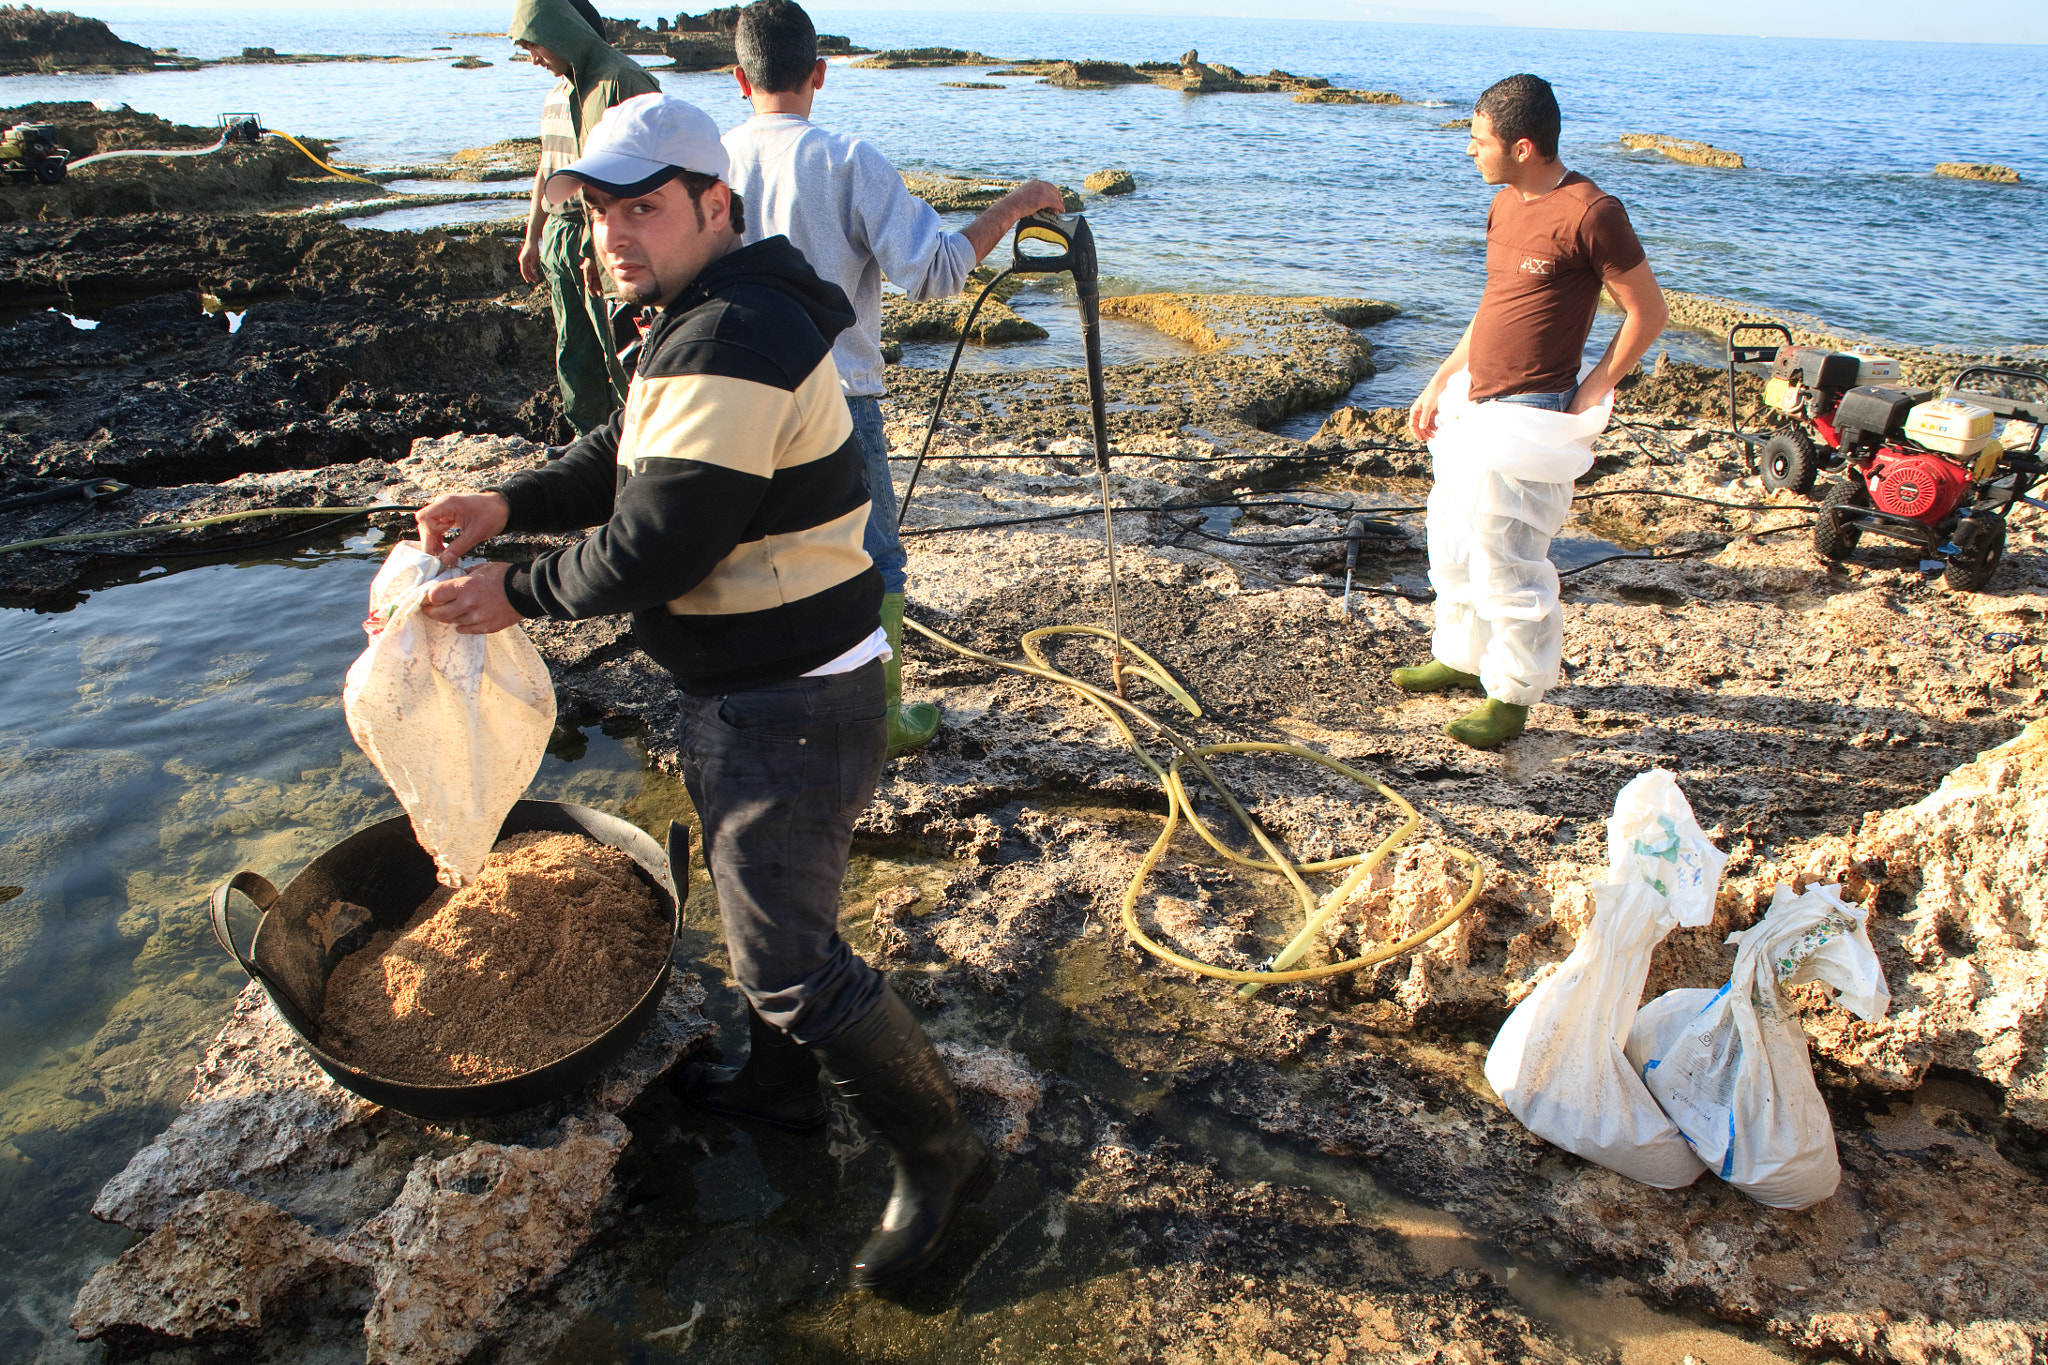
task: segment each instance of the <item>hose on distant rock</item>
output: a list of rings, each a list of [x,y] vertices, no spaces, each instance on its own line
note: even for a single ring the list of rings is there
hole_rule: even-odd
[[[69,162],[68,169],[73,170],[104,160],[129,157],[176,158],[207,156],[222,151],[232,140],[230,133],[224,132],[220,141],[204,149],[122,149],[92,154]],[[276,130],[265,130],[265,135],[280,138],[294,146],[318,167],[342,179],[380,187],[379,182],[338,169],[323,160],[292,135]]]
[[[296,138],[289,134],[276,130],[266,130],[266,135],[281,138],[294,146],[316,165],[331,174],[350,181],[381,187],[379,182],[338,169],[321,159]]]
[[[1053,626],[1030,631],[1021,640],[1029,665],[1000,659],[949,639],[906,615],[904,625],[950,651],[985,664],[1066,687],[1102,712],[1114,725],[1138,760],[1161,781],[1169,803],[1166,822],[1123,894],[1122,926],[1133,942],[1157,958],[1196,974],[1241,984],[1240,997],[1249,998],[1265,985],[1320,979],[1361,970],[1414,950],[1451,926],[1468,911],[1485,884],[1484,864],[1476,854],[1446,843],[1444,851],[1470,868],[1471,884],[1457,901],[1423,928],[1346,961],[1302,968],[1292,966],[1311,949],[1319,932],[1383,863],[1421,825],[1421,816],[1397,792],[1365,772],[1305,746],[1264,741],[1197,745],[1134,703],[1055,668],[1042,654],[1038,642],[1053,635],[1081,635],[1112,639],[1111,632],[1094,626]],[[1286,879],[1302,909],[1304,922],[1288,944],[1263,967],[1249,970],[1221,967],[1172,950],[1146,934],[1137,913],[1144,886],[1171,843],[1183,818],[1214,851],[1240,867],[1277,873]],[[1370,852],[1299,864],[1288,857],[1222,781],[1208,761],[1216,755],[1269,752],[1304,759],[1341,774],[1375,792],[1402,813],[1402,823]],[[1183,775],[1183,765],[1192,766],[1266,855],[1265,859],[1247,857],[1227,847],[1199,816]],[[1159,663],[1126,639],[1121,643],[1144,667],[1125,665],[1123,675],[1141,677],[1159,686],[1196,719],[1202,709]],[[1126,716],[1145,724],[1176,751],[1163,767],[1141,744]],[[1301,874],[1352,869],[1335,890],[1320,896]]]
[[[205,156],[219,152],[228,145],[229,139],[225,131],[220,141],[206,148],[174,150],[156,149],[122,149],[96,153],[69,161],[66,170],[74,170],[105,160],[129,157],[179,158]]]

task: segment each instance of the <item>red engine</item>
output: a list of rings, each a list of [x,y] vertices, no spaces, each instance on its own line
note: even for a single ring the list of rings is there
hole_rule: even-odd
[[[1931,525],[1948,515],[1974,483],[1971,471],[1935,453],[1887,445],[1879,448],[1862,471],[1874,506],[1881,511]]]

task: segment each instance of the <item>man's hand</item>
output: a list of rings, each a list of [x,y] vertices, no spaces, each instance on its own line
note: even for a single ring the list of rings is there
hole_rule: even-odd
[[[1046,181],[1034,179],[1026,182],[1009,192],[1002,202],[1010,214],[1012,225],[1036,213],[1048,211],[1055,214],[1062,213],[1064,206],[1064,197],[1059,188]]]
[[[423,549],[451,568],[467,551],[503,530],[509,519],[510,505],[502,494],[494,493],[443,495],[414,514]]]
[[[586,255],[580,262],[582,277],[586,289],[590,294],[602,297],[605,285],[603,274],[595,261]]]
[[[422,612],[431,619],[453,625],[463,634],[489,634],[517,624],[523,619],[508,601],[504,585],[511,566],[503,563],[485,563],[466,575],[430,585],[425,594]]]
[[[1418,441],[1427,443],[1437,431],[1439,409],[1443,385],[1441,376],[1433,378],[1411,405],[1409,421],[1410,434]]]
[[[987,257],[1017,223],[1038,212],[1047,211],[1057,214],[1063,210],[1064,198],[1058,187],[1035,178],[1020,185],[983,211],[961,231],[973,248],[977,262]]]
[[[538,241],[533,237],[524,239],[517,258],[519,272],[523,280],[530,284],[538,284],[541,277],[540,271],[541,255]]]

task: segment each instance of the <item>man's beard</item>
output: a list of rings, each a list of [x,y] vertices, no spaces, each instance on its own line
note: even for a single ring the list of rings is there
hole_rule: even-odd
[[[659,281],[651,277],[636,285],[618,284],[619,297],[622,302],[638,307],[656,303],[661,298],[662,292]]]

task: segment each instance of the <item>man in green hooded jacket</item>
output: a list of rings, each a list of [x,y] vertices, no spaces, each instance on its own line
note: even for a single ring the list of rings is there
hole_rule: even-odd
[[[628,381],[617,359],[601,280],[581,204],[573,197],[557,208],[549,208],[542,190],[549,176],[581,155],[585,138],[610,106],[638,95],[659,92],[658,82],[645,69],[604,42],[597,12],[586,0],[517,0],[508,34],[540,66],[560,78],[543,107],[540,157],[519,264],[522,277],[532,284],[546,277],[551,289],[557,337],[557,373],[566,416],[579,435],[601,426],[622,403]]]

